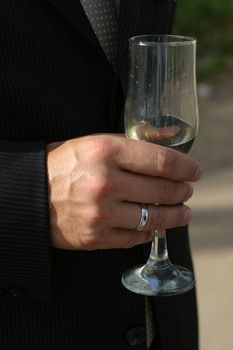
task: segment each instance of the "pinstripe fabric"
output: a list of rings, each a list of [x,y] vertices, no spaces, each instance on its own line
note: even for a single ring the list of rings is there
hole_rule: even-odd
[[[122,25],[117,72],[115,77],[78,0],[1,0],[0,25],[0,165],[0,350],[125,350],[130,349],[135,329],[143,330],[145,326],[144,299],[125,290],[120,283],[121,274],[129,267],[144,261],[140,246],[132,249],[90,252],[73,252],[51,249],[49,245],[50,241],[46,175],[45,148],[47,143],[98,132],[115,132],[123,111],[124,98],[118,77],[125,85],[125,80],[128,36],[152,29],[153,19],[148,29],[139,15],[141,10],[151,9],[157,1],[152,0],[145,2],[128,0],[122,1],[119,21]],[[174,344],[179,350],[196,350],[195,317],[195,301],[192,294],[173,301],[156,301],[156,319],[162,350],[170,350]],[[173,261],[189,266],[190,262],[187,233],[184,228],[181,236],[170,244]],[[142,334],[137,350],[145,350],[146,345]],[[159,15],[167,19],[166,12]]]
[[[48,350],[101,349],[125,350],[129,348],[126,338],[126,333],[135,327],[145,327],[144,303],[143,299],[126,291],[121,285],[121,275],[129,266],[142,261],[142,257],[139,247],[129,251],[118,250],[94,252],[70,252],[50,249],[45,156],[45,145],[50,142],[97,132],[108,132],[113,130],[110,121],[110,105],[114,80],[112,69],[103,55],[83,37],[49,1],[34,1],[32,6],[29,1],[23,0],[19,2],[5,0],[1,2],[0,21],[1,25],[0,38],[0,138],[0,186],[1,190],[0,203],[1,212],[0,241],[0,290],[2,294],[0,302],[0,350]],[[15,298],[12,292],[16,289],[26,292],[24,296]],[[145,342],[138,349],[145,350]],[[78,23],[86,23],[84,19]]]
[[[133,255],[129,256],[126,251],[124,255],[119,251],[112,252],[108,251],[87,253],[65,252],[54,250],[52,255],[53,283],[52,298],[47,300],[13,300],[5,299],[4,303],[0,303],[0,319],[1,349],[55,350],[102,349],[124,350],[130,349],[124,337],[128,330],[137,325],[143,325],[144,310],[141,306],[140,296],[133,295],[129,296],[127,291],[119,287],[119,283],[123,269],[135,262]],[[123,260],[119,269],[119,259]],[[98,280],[102,281],[102,288],[99,284]],[[145,349],[145,346],[139,346],[139,349]],[[112,288],[107,288],[109,283]],[[110,264],[112,269],[107,268]]]
[[[0,207],[0,226],[1,230],[0,241],[1,246],[0,251],[0,267],[1,285],[6,289],[13,288],[19,285],[23,284],[25,289],[30,289],[31,296],[38,295],[42,297],[48,295],[48,287],[50,283],[50,270],[49,261],[50,251],[49,246],[47,200],[47,186],[45,172],[45,166],[42,172],[40,164],[45,164],[44,143],[21,143],[0,141],[0,174],[1,184]],[[31,168],[32,158],[35,162],[34,167]],[[34,197],[30,196],[33,191]]]

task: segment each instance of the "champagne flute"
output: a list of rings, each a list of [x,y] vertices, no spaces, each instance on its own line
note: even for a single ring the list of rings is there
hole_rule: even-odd
[[[125,130],[127,137],[136,140],[142,140],[172,148],[185,153],[190,151],[198,130],[198,109],[196,87],[196,38],[171,35],[146,35],[133,37],[129,41],[129,74],[128,87],[125,110]],[[122,284],[131,291],[139,294],[153,296],[171,296],[186,292],[194,287],[195,281],[193,273],[184,267],[171,264],[168,256],[166,238],[161,232],[155,232],[149,259],[145,265],[133,268],[125,272],[122,277]]]

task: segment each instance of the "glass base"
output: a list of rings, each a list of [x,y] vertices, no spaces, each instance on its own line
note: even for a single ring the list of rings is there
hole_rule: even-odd
[[[173,265],[169,263],[164,266],[153,268],[147,266],[149,265],[141,265],[133,268],[125,272],[122,277],[122,284],[129,290],[135,293],[150,296],[172,296],[184,293],[192,289],[195,285],[195,279],[193,273],[187,269],[183,267],[177,265]]]

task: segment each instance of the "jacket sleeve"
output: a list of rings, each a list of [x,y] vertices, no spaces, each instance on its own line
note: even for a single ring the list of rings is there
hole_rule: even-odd
[[[46,142],[22,142],[0,141],[0,295],[4,296],[36,298],[48,297],[50,288],[50,244],[49,219],[47,187],[46,146]]]

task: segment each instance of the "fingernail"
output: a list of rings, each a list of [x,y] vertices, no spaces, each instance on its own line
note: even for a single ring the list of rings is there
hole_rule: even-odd
[[[192,218],[192,212],[190,208],[187,208],[186,210],[185,208],[184,217],[185,222],[190,222],[190,221]]]

